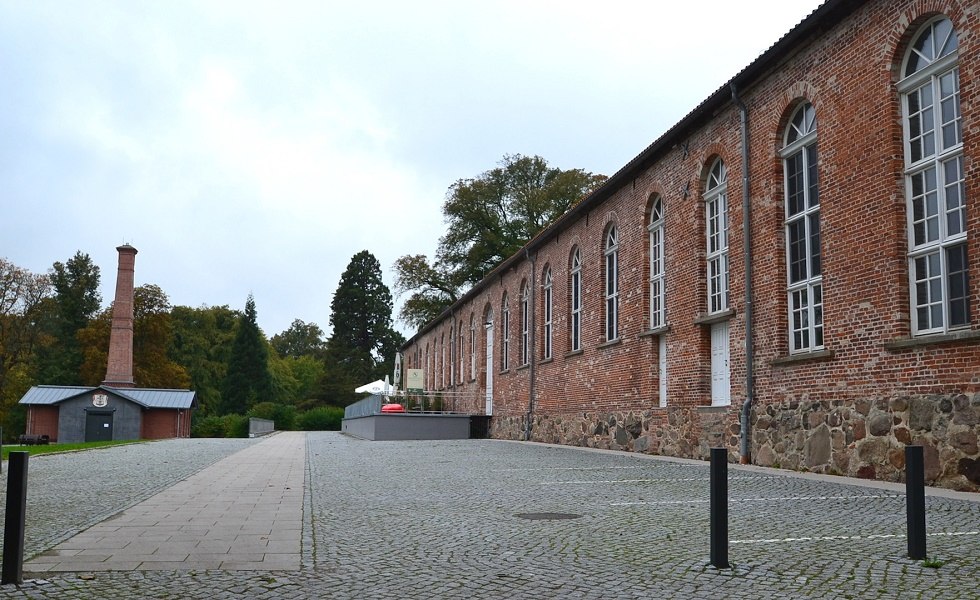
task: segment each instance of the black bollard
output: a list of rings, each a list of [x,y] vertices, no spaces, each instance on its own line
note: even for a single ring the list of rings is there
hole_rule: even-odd
[[[6,507],[4,527],[2,565],[2,576],[0,584],[21,584],[23,580],[23,567],[28,467],[29,452],[12,452],[9,454],[8,469]]]
[[[710,448],[710,558],[712,566],[719,569],[725,569],[730,568],[728,557],[728,489],[727,481],[728,453],[726,448]]]
[[[906,469],[907,535],[909,559],[926,560],[926,527],[924,477],[924,458],[922,446],[906,446],[905,451]]]

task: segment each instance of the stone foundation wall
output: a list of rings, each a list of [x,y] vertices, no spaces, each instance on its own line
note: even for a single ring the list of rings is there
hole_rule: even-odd
[[[780,404],[757,404],[752,413],[752,463],[758,465],[897,482],[904,480],[904,448],[907,444],[924,446],[926,484],[966,491],[980,491],[980,393],[971,395],[878,398],[850,403],[842,400],[812,402],[791,400]],[[715,408],[699,407],[604,413],[565,413],[535,416],[532,429],[532,441],[707,460],[712,447],[727,446],[732,462],[739,460],[739,411],[734,407]],[[525,416],[495,416],[491,422],[491,438],[524,439]]]
[[[904,481],[904,446],[921,445],[924,449],[926,484],[961,490],[980,491],[980,451],[977,444],[980,431],[980,393],[971,396],[961,395],[878,398],[846,403],[840,400],[815,402],[798,401],[758,406],[753,411],[752,435],[753,463],[761,465],[890,481]]]

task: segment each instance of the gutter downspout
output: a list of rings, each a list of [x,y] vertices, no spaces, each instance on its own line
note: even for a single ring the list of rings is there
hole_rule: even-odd
[[[527,247],[524,254],[531,265],[531,272],[528,303],[527,309],[528,313],[528,344],[529,382],[529,398],[528,409],[526,418],[525,441],[530,441],[535,407],[535,331],[536,285],[536,254],[532,257]]]
[[[746,382],[745,399],[741,408],[740,423],[740,464],[751,464],[750,437],[751,428],[750,423],[752,406],[754,399],[754,346],[753,321],[752,264],[750,182],[748,117],[748,109],[739,96],[736,86],[733,81],[731,85],[732,101],[740,110],[740,124],[743,203],[743,246],[745,281],[745,334]]]

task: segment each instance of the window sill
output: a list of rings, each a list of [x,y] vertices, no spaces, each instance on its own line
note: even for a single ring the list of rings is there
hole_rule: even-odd
[[[729,309],[717,313],[707,314],[700,314],[694,319],[694,324],[699,325],[709,325],[729,320],[736,315],[734,309]]]
[[[547,358],[546,358],[539,361],[538,362],[539,365],[543,365],[547,364],[552,363],[554,359],[551,357]]]
[[[516,372],[518,372],[529,369],[530,365],[529,364],[525,364],[516,368]]]
[[[655,336],[663,335],[671,330],[671,325],[665,325],[663,326],[646,330],[638,334],[638,338],[650,337]]]
[[[884,343],[884,349],[891,351],[897,351],[936,344],[955,342],[973,342],[980,341],[980,330],[961,330],[949,333],[941,334],[930,334],[907,338],[900,338],[888,341]]]
[[[597,346],[598,349],[603,349],[613,347],[622,344],[622,338],[617,338],[612,340],[605,342]]]
[[[577,356],[582,355],[584,351],[581,349],[577,349],[579,350],[575,350],[567,352],[564,356],[566,359]]]
[[[507,374],[511,371],[509,370],[511,369],[507,368],[499,371],[499,374]]]
[[[722,405],[702,406],[697,407],[697,411],[702,414],[721,413],[725,413],[729,411],[732,407],[731,403],[726,405]]]
[[[770,366],[786,366],[806,362],[815,361],[821,361],[832,360],[835,355],[833,351],[828,349],[823,349],[814,351],[804,352],[780,357],[770,360]]]

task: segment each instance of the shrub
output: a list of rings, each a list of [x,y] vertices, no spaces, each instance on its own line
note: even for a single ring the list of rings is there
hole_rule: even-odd
[[[221,416],[211,416],[196,420],[192,424],[191,433],[192,437],[226,438],[229,437],[248,437],[248,418],[244,416],[235,414],[230,414]]]
[[[339,431],[344,414],[343,408],[328,406],[315,408],[299,414],[296,418],[296,425],[298,429],[305,431]]]
[[[274,421],[276,430],[283,431],[291,430],[295,429],[296,413],[295,407],[288,405],[269,402],[263,402],[256,405],[248,411],[247,416],[257,418],[270,420]]]

